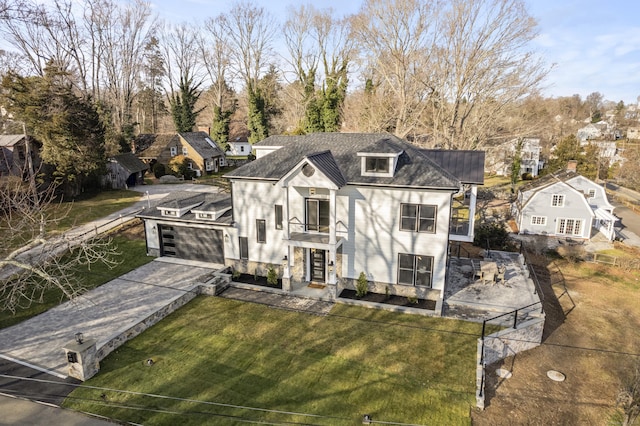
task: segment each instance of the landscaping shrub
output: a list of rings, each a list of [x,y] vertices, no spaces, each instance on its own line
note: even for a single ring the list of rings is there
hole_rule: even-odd
[[[485,223],[477,226],[475,230],[474,245],[479,247],[488,248],[492,250],[497,250],[510,251],[514,249],[514,246],[509,237],[509,233],[502,222],[495,222],[493,223]]]
[[[273,265],[270,265],[267,272],[267,283],[272,286],[276,286],[278,283],[278,275]]]
[[[153,167],[153,172],[155,177],[158,178],[162,177],[162,176],[166,175],[166,170],[165,165],[160,163],[156,163]]]
[[[365,296],[367,294],[368,290],[368,281],[366,276],[364,272],[361,272],[357,281],[356,288],[356,296],[360,298]]]

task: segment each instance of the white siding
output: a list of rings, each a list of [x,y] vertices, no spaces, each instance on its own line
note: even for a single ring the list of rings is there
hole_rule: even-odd
[[[278,185],[268,182],[238,180],[232,181],[233,199],[233,211],[237,235],[234,239],[234,246],[238,246],[237,237],[244,237],[248,238],[249,261],[253,261],[267,263],[280,264],[286,252],[286,246],[284,242],[284,230],[275,230],[275,204],[284,204],[284,189]],[[264,219],[266,223],[266,243],[257,243],[256,219]],[[236,247],[226,256],[239,259],[239,248]]]

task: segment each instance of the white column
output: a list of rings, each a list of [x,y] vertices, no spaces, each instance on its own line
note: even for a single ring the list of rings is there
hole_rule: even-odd
[[[472,185],[471,187],[469,205],[469,228],[467,236],[471,236],[473,232],[474,228],[475,216],[477,197],[477,185]]]
[[[329,244],[334,245],[336,244],[336,189],[330,189],[330,213],[329,236]],[[333,255],[335,258],[335,247],[333,250]]]

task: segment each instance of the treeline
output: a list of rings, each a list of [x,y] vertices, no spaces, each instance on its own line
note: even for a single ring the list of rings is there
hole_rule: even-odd
[[[17,119],[28,123],[28,131],[47,144],[52,130],[39,128],[44,119],[55,121],[59,110],[44,108],[61,93],[75,96],[79,104],[94,111],[102,127],[97,129],[88,110],[74,122],[90,130],[91,137],[81,133],[66,138],[78,146],[90,142],[89,152],[111,154],[126,149],[136,133],[193,131],[199,124],[209,128],[212,138],[223,145],[231,134],[245,133],[252,143],[272,134],[340,131],[389,132],[421,144],[456,149],[477,148],[513,137],[549,134],[549,138],[558,137],[556,125],[594,115],[589,102],[580,99],[548,100],[537,95],[549,68],[529,44],[537,34],[537,25],[522,0],[364,0],[357,15],[339,16],[335,11],[318,9],[311,5],[291,6],[281,23],[266,10],[248,2],[237,3],[220,15],[188,23],[175,24],[159,21],[149,3],[139,0],[124,3],[113,0],[0,0],[0,31],[13,50],[0,53],[5,108]],[[31,92],[36,87],[48,87],[49,92],[18,103],[19,86]],[[33,115],[34,102],[46,112]],[[556,112],[564,118],[555,120]]]

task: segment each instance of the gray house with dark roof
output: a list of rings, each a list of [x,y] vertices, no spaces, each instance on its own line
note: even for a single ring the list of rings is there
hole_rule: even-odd
[[[483,183],[484,153],[476,151],[424,151],[390,134],[317,133],[304,136],[273,136],[253,145],[257,159],[225,175],[231,182],[231,197],[209,211],[207,202],[185,194],[190,201],[180,207],[168,200],[151,215],[144,215],[149,255],[194,256],[198,260],[214,259],[237,272],[264,276],[273,267],[282,279],[282,291],[295,294],[311,286],[317,298],[333,300],[345,289],[353,289],[360,274],[364,272],[369,282],[369,291],[430,299],[434,301],[434,314],[440,314],[444,292],[449,243],[453,240],[472,241],[476,186]],[[209,257],[191,246],[204,234]],[[466,227],[452,228],[453,216],[459,213]]]

